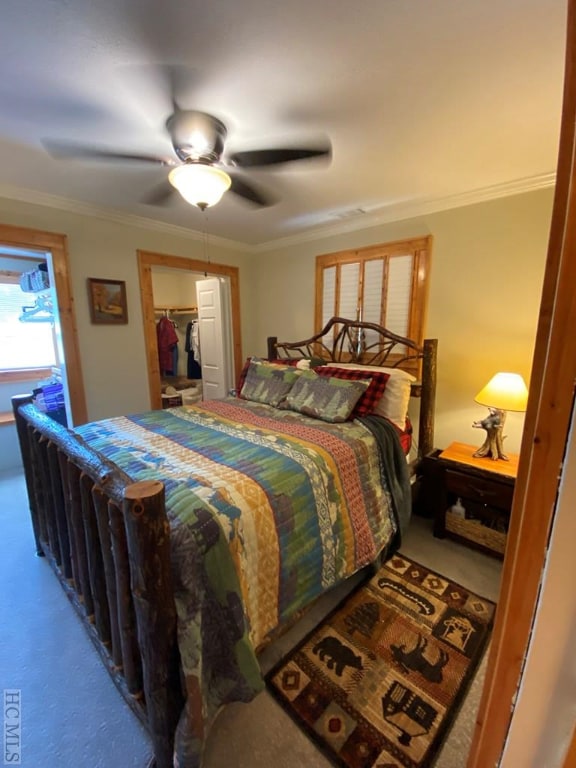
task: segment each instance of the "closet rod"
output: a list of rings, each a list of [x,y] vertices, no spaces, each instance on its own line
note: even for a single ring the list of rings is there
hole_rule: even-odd
[[[165,313],[176,314],[197,314],[198,310],[197,307],[173,306],[156,306],[153,311],[157,314]]]

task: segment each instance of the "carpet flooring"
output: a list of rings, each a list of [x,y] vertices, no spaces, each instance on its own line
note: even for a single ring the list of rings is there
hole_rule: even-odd
[[[267,678],[268,688],[287,712],[337,766],[344,768],[427,768],[431,766],[444,736],[452,724],[467,685],[481,658],[491,629],[495,605],[443,576],[398,553],[388,560],[380,570],[349,596],[270,672]]]
[[[22,766],[29,768],[144,768],[151,753],[148,735],[118,693],[46,560],[35,556],[24,479],[20,472],[5,472],[0,475],[0,577],[4,589],[0,603],[0,676],[4,688],[22,689]],[[329,768],[329,761],[287,715],[266,690],[249,704],[234,704],[222,710],[212,728],[205,749],[204,768],[294,768]],[[414,517],[402,546],[403,553],[494,601],[497,597],[502,563],[451,541],[435,539],[431,533],[431,521]],[[483,661],[434,768],[464,768],[483,678]],[[353,581],[323,597],[303,620],[263,652],[259,660],[265,673],[322,620],[358,582]]]

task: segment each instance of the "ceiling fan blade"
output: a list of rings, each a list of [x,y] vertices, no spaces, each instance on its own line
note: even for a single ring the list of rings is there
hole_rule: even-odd
[[[229,174],[231,178],[231,184],[230,191],[255,205],[259,207],[269,207],[277,202],[271,195],[256,187],[237,175]]]
[[[331,153],[331,148],[329,144],[324,146],[313,148],[282,148],[244,151],[233,153],[230,158],[231,162],[235,165],[245,168],[254,167],[261,167],[321,157],[330,157]]]
[[[197,79],[194,70],[180,65],[168,64],[161,67],[165,78],[173,112],[178,112],[182,110],[181,103],[187,89]]]
[[[170,204],[178,194],[177,190],[172,185],[168,180],[158,185],[147,194],[142,200],[143,204],[154,206],[164,206]]]
[[[177,161],[170,158],[145,155],[127,152],[116,152],[95,147],[91,147],[54,140],[44,140],[42,143],[47,152],[54,158],[98,160],[111,161],[123,161],[148,163],[165,166],[173,166],[177,164]]]

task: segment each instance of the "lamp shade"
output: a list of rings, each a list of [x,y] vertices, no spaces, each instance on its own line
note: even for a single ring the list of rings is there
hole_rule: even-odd
[[[528,391],[525,383],[521,375],[515,373],[499,372],[492,377],[489,381],[474,398],[477,403],[500,410],[509,411],[524,412],[526,408],[528,396]]]
[[[170,172],[168,177],[170,182],[180,193],[185,200],[191,204],[203,209],[218,203],[231,184],[231,177],[223,171],[212,166],[201,163],[186,163],[175,168]]]

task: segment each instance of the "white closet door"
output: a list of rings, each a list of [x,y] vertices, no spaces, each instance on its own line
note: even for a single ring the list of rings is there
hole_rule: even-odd
[[[196,282],[200,347],[200,356],[202,372],[202,385],[203,399],[212,399],[225,397],[233,386],[233,366],[230,297],[229,287],[226,279],[213,277]]]

